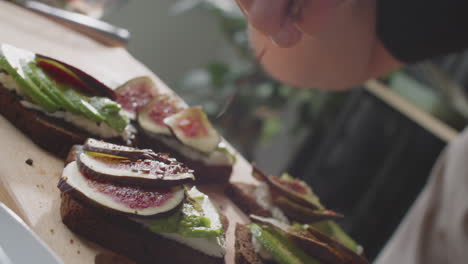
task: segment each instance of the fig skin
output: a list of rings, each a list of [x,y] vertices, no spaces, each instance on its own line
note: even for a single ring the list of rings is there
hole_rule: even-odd
[[[85,72],[71,65],[66,63],[44,55],[36,54],[37,58],[40,60],[49,60],[62,65],[69,70],[76,74],[82,83],[83,82],[87,87],[83,87],[85,91],[79,90],[90,96],[100,96],[109,98],[115,101],[116,97],[116,93],[110,88],[106,85],[101,82]]]
[[[210,153],[215,151],[222,139],[200,106],[195,107],[191,107],[177,113],[169,116],[164,119],[164,122],[170,130],[174,137],[176,138],[185,145],[203,153]],[[181,126],[181,122],[186,123],[182,128]]]
[[[293,241],[309,255],[319,260],[324,263],[336,264],[340,264],[344,263],[344,257],[336,250],[325,243],[309,235],[309,237],[306,232],[301,232],[294,228],[275,219],[270,218],[266,218],[253,215],[250,215],[251,220],[256,223],[261,225],[265,225],[274,229],[293,240]]]
[[[279,207],[288,218],[303,223],[314,223],[326,220],[338,220],[343,218],[344,216],[333,211],[329,210],[314,210],[296,203],[283,196],[280,196],[273,199],[274,204]]]
[[[100,141],[95,139],[89,138],[84,144],[81,148],[84,151],[106,154],[114,156],[117,158],[137,160],[145,160],[147,159],[161,162],[166,164],[179,165],[184,168],[187,167],[182,163],[177,161],[177,159],[170,157],[168,153],[156,153],[151,149],[142,149],[134,148],[130,146],[114,144],[115,143]],[[98,146],[95,142],[101,143],[108,146],[108,148]]]
[[[117,97],[117,101],[121,104],[123,109],[130,112],[130,113],[135,114],[143,107],[150,102],[153,98],[157,96],[160,92],[154,81],[148,76],[141,76],[129,80],[117,88],[115,90]],[[125,98],[131,95],[125,94],[130,91],[136,88],[138,89],[138,99],[143,101],[137,102],[133,101],[134,97],[129,101],[125,101],[130,98]],[[141,97],[142,93],[140,92],[144,92],[147,98]],[[141,86],[144,86],[145,91],[141,91]],[[135,103],[129,106],[128,102]]]
[[[283,195],[293,201],[305,207],[309,208],[313,210],[324,210],[324,208],[316,205],[307,200],[300,194],[295,193],[295,192],[290,190],[273,180],[272,179],[273,176],[267,176],[266,174],[253,164],[252,165],[252,170],[253,168],[252,174],[257,180],[268,183],[272,190]]]
[[[149,149],[141,149],[143,150],[129,148],[93,139],[88,139],[85,144],[80,148],[76,148],[74,157],[81,172],[96,179],[122,184],[134,185],[144,187],[163,187],[180,185],[190,183],[194,181],[193,171],[175,159],[168,156],[168,154],[155,153]],[[132,161],[149,160],[165,164],[176,168],[178,174],[184,174],[186,177],[178,178],[164,177],[171,173],[167,172],[161,177],[156,177],[156,176],[152,178],[139,177],[130,175],[126,176],[118,176],[106,173],[96,171],[91,168],[80,159],[80,154],[88,155],[82,151],[87,151],[115,156],[117,161],[122,156],[122,162],[129,161],[127,158],[134,159]]]
[[[64,194],[70,195],[74,199],[82,203],[99,210],[103,210],[109,213],[117,215],[137,218],[144,219],[155,219],[171,215],[180,209],[183,203],[184,199],[178,205],[171,209],[165,212],[160,213],[153,215],[148,215],[148,216],[129,213],[122,212],[102,205],[92,200],[76,189],[69,184],[61,177],[57,186],[63,195]]]
[[[154,134],[159,136],[172,135],[175,137],[169,127],[164,123],[164,119],[180,112],[187,108],[183,105],[175,98],[167,94],[160,94],[151,99],[148,103],[140,108],[137,114],[137,123],[142,129],[148,133]]]
[[[158,151],[159,152],[166,152],[171,153],[171,155],[194,171],[195,179],[195,184],[221,184],[226,185],[229,181],[233,169],[233,165],[208,165],[202,161],[197,159],[192,159],[183,154],[183,152],[169,146],[162,140],[159,138],[174,138],[171,136],[160,135],[156,136],[147,132],[143,131],[141,127],[137,126],[140,132],[135,143],[137,147],[146,148],[150,148]]]
[[[192,177],[187,176],[187,177],[179,179],[161,178],[145,178],[129,176],[116,176],[111,174],[99,173],[95,171],[82,162],[80,158],[77,158],[77,163],[79,168],[81,172],[94,178],[98,180],[107,181],[124,185],[131,185],[145,187],[165,187],[176,186],[193,182],[195,177],[191,174],[190,170],[184,167],[180,167],[186,171],[182,173],[184,173],[192,175]]]
[[[107,154],[135,160],[142,159],[155,159],[160,158],[164,162],[161,156],[157,154],[150,149],[141,149],[133,148],[126,146],[119,145],[90,138],[86,140],[83,146],[83,150],[86,151]],[[169,162],[167,159],[163,159],[166,160]]]
[[[343,255],[345,255],[347,260],[351,263],[362,264],[369,264],[368,260],[365,258],[364,254],[359,254],[351,250],[337,241],[329,237],[318,230],[310,226],[307,227],[307,232],[333,247],[340,251]]]

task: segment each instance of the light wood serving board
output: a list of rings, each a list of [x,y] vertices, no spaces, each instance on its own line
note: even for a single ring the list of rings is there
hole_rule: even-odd
[[[56,186],[63,167],[63,162],[40,149],[4,118],[0,115],[0,200],[13,210],[36,232],[61,259],[64,263],[71,264],[95,263],[96,255],[101,254],[104,250],[73,234],[62,224],[59,213],[60,197]],[[0,0],[0,42],[10,44],[56,58],[82,69],[111,87],[115,87],[131,78],[143,75],[152,76],[157,84],[168,92],[171,92],[161,80],[135,59],[123,48],[112,48],[103,45],[35,14]],[[216,188],[207,188],[215,190],[213,196],[229,219],[230,225],[228,234],[226,263],[233,263],[233,233],[236,222],[246,222],[246,217]],[[250,176],[250,165],[240,156],[230,181],[245,182],[255,181]],[[28,159],[33,159],[33,166],[29,166],[24,162]]]

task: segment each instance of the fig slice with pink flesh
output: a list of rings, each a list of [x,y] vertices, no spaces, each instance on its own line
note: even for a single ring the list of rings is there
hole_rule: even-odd
[[[194,180],[193,171],[189,169],[182,164],[161,154],[161,159],[123,159],[110,156],[94,155],[91,153],[83,152],[78,155],[77,164],[81,172],[96,178],[116,183],[137,185],[142,186],[173,186],[188,183]]]
[[[221,137],[212,125],[207,116],[203,111],[201,107],[191,107],[168,117],[164,119],[164,123],[169,127],[176,138],[184,144],[197,150],[206,153],[210,153],[216,149],[221,141]]]
[[[159,95],[155,97],[146,105],[138,111],[138,124],[146,131],[153,134],[172,135],[172,134],[168,126],[164,123],[164,119],[177,113],[183,110],[184,107],[181,102],[174,98],[166,94],[164,95]]]
[[[99,140],[89,138],[83,146],[83,150],[87,152],[92,152],[96,153],[105,154],[103,156],[107,155],[111,157],[125,159],[132,159],[136,160],[141,159],[159,159],[163,156],[157,154],[150,149],[139,149],[126,146],[118,145]]]
[[[324,206],[320,202],[318,197],[314,193],[310,187],[304,182],[298,179],[293,178],[285,173],[282,177],[274,176],[268,176],[254,165],[252,165],[253,169],[252,174],[257,180],[268,183],[274,192],[275,191],[280,194],[301,205],[309,208],[315,210],[325,210]]]
[[[111,182],[97,180],[80,172],[76,162],[70,162],[64,169],[58,186],[61,191],[65,193],[69,193],[76,199],[101,208],[114,213],[144,218],[161,216],[170,213],[182,203],[185,197],[185,191],[182,186],[170,187],[152,187],[142,188],[144,187],[122,185]]]
[[[152,79],[148,76],[142,76],[130,80],[125,83],[119,87],[115,90],[117,94],[117,101],[122,107],[126,111],[131,114],[135,116],[139,109],[143,107],[148,104],[151,100],[159,94],[158,88]]]
[[[283,223],[277,220],[272,218],[268,218],[252,215],[249,217],[256,223],[271,228],[294,241],[296,245],[303,249],[308,255],[326,263],[330,263],[337,264],[346,263],[345,258],[341,253],[341,252],[330,246],[326,243],[320,240],[306,232],[301,231],[293,227]]]

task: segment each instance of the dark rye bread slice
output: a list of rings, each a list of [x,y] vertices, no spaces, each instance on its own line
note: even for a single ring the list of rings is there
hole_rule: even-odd
[[[226,189],[225,192],[228,197],[247,215],[251,215],[251,214],[264,217],[273,217],[271,211],[265,209],[257,203],[255,193],[256,186],[252,184],[240,183],[230,183]],[[325,220],[330,220],[341,219],[343,216],[334,212],[326,210],[324,211],[315,211],[311,210],[305,211],[301,208],[292,207],[287,204],[279,205],[281,204],[276,204],[288,219],[299,222],[307,223],[318,222]]]
[[[264,260],[255,252],[254,247],[252,241],[252,235],[247,225],[237,224],[235,231],[235,264],[274,264],[277,262],[270,260]]]
[[[212,257],[177,242],[162,237],[149,231],[141,225],[124,217],[115,215],[102,210],[82,204],[75,200],[68,193],[62,193],[61,210],[62,221],[70,230],[86,239],[96,243],[103,247],[143,264],[169,263],[219,264],[224,263],[224,259]],[[223,216],[223,226],[227,228],[227,219]]]
[[[165,152],[169,153],[179,161],[183,163],[191,169],[194,170],[194,174],[196,179],[196,182],[200,184],[224,184],[228,182],[230,178],[232,171],[232,165],[226,166],[212,165],[208,165],[199,160],[190,159],[185,155],[179,151],[166,145],[163,141],[158,139],[158,137],[152,136],[144,132],[142,128],[138,127],[139,132],[136,139],[136,145],[140,148],[148,148],[152,149],[156,152]]]
[[[242,183],[233,183],[231,182],[226,189],[225,194],[247,215],[253,214],[264,217],[273,217],[270,211],[265,209],[258,204],[256,200],[255,193],[256,186],[252,184]]]
[[[254,248],[252,241],[252,236],[250,231],[247,226],[248,225],[237,224],[235,231],[235,264],[262,264],[264,263],[257,253],[255,253]]]
[[[212,257],[172,240],[167,239],[149,231],[143,226],[131,220],[124,216],[119,216],[81,202],[75,199],[68,193],[61,193],[61,215],[63,223],[72,231],[88,240],[92,241],[103,247],[143,264],[155,263],[180,264],[184,263],[205,264],[219,264],[224,263],[224,259]],[[65,164],[75,160],[76,152],[78,146],[74,146],[68,154]],[[221,214],[221,219],[225,233],[229,224],[227,218]]]
[[[40,112],[26,108],[20,103],[21,98],[4,87],[0,83],[0,113],[16,127],[29,137],[35,144],[49,152],[61,158],[65,158],[70,149],[74,145],[84,143],[86,139],[93,136],[87,132],[74,126],[69,123],[59,119],[50,117]],[[119,138],[106,139],[117,144],[124,142]]]

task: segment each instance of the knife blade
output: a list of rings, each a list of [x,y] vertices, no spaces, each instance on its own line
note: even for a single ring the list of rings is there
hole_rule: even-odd
[[[100,20],[81,14],[61,9],[33,0],[9,0],[13,3],[39,14],[47,17],[65,26],[88,36],[106,45],[113,46],[127,46],[130,37],[130,33],[127,29],[121,28]]]

